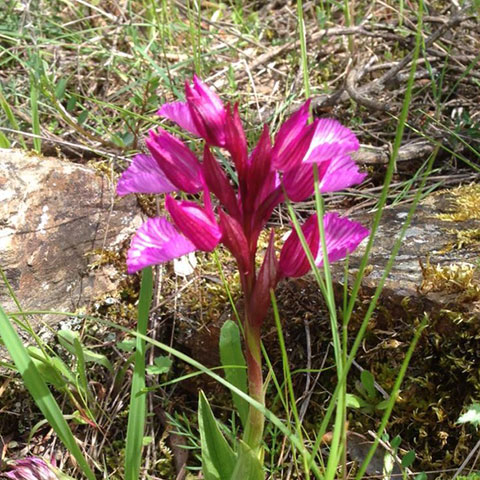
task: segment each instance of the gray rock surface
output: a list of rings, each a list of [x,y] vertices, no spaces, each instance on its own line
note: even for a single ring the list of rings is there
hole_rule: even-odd
[[[392,269],[387,279],[382,297],[393,302],[398,305],[405,298],[421,303],[426,311],[436,308],[452,308],[456,311],[465,310],[478,313],[480,304],[480,280],[477,266],[480,259],[480,184],[470,184],[451,190],[444,190],[430,195],[419,204],[406,233]],[[407,217],[410,205],[390,207],[385,210],[373,245],[363,286],[367,289],[374,290],[382,276],[396,240]],[[350,256],[350,265],[353,270],[358,266],[365,249],[365,243]],[[343,273],[341,262],[333,267],[338,280]],[[373,216],[358,219],[367,227]]]
[[[0,149],[0,264],[24,310],[43,310],[72,311],[115,289],[120,275],[112,265],[101,266],[94,269],[90,266],[103,249],[110,251],[119,249],[141,223],[141,218],[134,196],[120,198],[115,195],[115,188],[110,179],[87,167],[53,158],[46,158],[15,150]],[[5,310],[14,312],[17,308],[3,281],[0,281],[0,302]]]

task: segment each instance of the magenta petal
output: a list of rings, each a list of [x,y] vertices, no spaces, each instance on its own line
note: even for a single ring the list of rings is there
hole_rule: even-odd
[[[292,201],[297,202],[303,201],[314,193],[314,181],[313,164],[301,164],[301,165],[284,173],[282,181],[288,196]],[[330,163],[329,161],[325,161],[318,164],[318,173],[319,183],[321,186],[325,175],[328,170]]]
[[[204,153],[203,170],[206,183],[209,189],[213,192],[220,202],[233,217],[240,218],[241,215],[238,201],[234,190],[230,183],[230,182],[225,173],[211,152],[208,146],[205,144]]]
[[[162,105],[158,111],[158,115],[162,116],[176,123],[180,127],[197,136],[201,136],[192,117],[190,109],[187,102],[173,102]]]
[[[345,218],[340,218],[337,213],[329,213],[324,216],[325,243],[327,249],[329,262],[333,262],[345,258],[348,254],[352,253],[363,239],[369,235],[369,230],[358,223]],[[305,275],[311,268],[296,231],[292,231],[282,248],[279,262],[281,275],[287,277],[299,277]],[[315,264],[319,267],[323,265],[323,261],[322,246],[318,226],[318,218],[315,213],[306,221],[302,227],[302,231],[305,237],[307,243],[314,258]]]
[[[251,298],[249,308],[250,308],[249,315],[250,320],[257,326],[261,326],[267,314],[271,301],[270,290],[275,288],[279,279],[278,274],[278,262],[275,251],[274,232],[272,229],[268,246],[264,258],[263,263],[258,274]]]
[[[185,88],[186,97],[190,110],[191,116],[199,134],[209,144],[222,147],[225,146],[226,140],[225,126],[226,126],[227,113],[220,97],[211,90],[196,76],[194,76],[193,85],[186,83]]]
[[[139,154],[132,158],[132,163],[123,173],[117,184],[117,194],[121,196],[133,193],[151,193],[155,194],[166,193],[176,190],[175,186],[170,182],[161,168],[154,158],[148,155],[143,154]]]
[[[177,227],[199,250],[206,251],[211,251],[219,244],[222,235],[220,228],[216,221],[212,211],[207,208],[203,208],[192,202],[184,201],[180,202],[175,200],[171,197],[167,195],[166,202],[166,207]]]
[[[176,189],[189,193],[196,193],[200,191],[203,185],[203,177],[200,163],[192,151],[181,141],[161,128],[158,132],[150,131],[149,136],[146,140],[147,147],[171,183],[175,185]]]
[[[219,96],[204,83],[200,79],[197,75],[193,75],[193,87],[198,97],[201,98],[204,103],[209,105],[209,109],[213,112],[218,114],[222,114],[224,107],[223,103]]]
[[[227,110],[225,130],[225,147],[229,152],[232,158],[236,168],[240,183],[244,177],[247,161],[248,149],[245,134],[238,110],[238,104],[234,105],[233,112],[228,105]]]
[[[132,241],[127,257],[127,271],[131,274],[136,272],[148,266],[157,265],[182,256],[196,250],[195,245],[189,240],[177,231],[174,226],[163,217],[149,219],[138,229]]]
[[[240,270],[242,274],[246,274],[251,273],[251,266],[249,263],[250,256],[248,243],[242,226],[238,221],[221,210],[219,211],[220,225],[222,233],[222,242],[233,255],[237,261]]]
[[[295,230],[292,230],[289,235],[282,248],[280,255],[279,264],[280,276],[285,277],[300,277],[308,273],[310,269],[310,264],[308,260],[299,238]],[[312,215],[301,227],[305,239],[313,255],[315,256],[318,248],[319,236],[317,219],[317,215]]]
[[[342,259],[355,250],[362,240],[369,235],[369,230],[358,223],[345,218],[341,218],[337,213],[329,213],[324,216],[325,241],[328,255],[329,262],[334,262]],[[323,265],[323,257],[321,244],[319,242],[318,251],[315,259],[315,263],[318,267]]]
[[[320,182],[320,191],[323,193],[338,191],[360,183],[363,181],[367,174],[360,172],[356,163],[348,156],[335,158],[330,164],[325,174]]]
[[[304,161],[308,163],[316,163],[340,157],[358,150],[359,146],[358,140],[353,132],[349,129],[340,124],[336,119],[317,119],[315,125],[315,129],[312,140]]]
[[[314,133],[314,124],[307,125],[309,114],[309,108],[310,100],[309,100],[283,124],[276,136],[274,146],[272,152],[272,164],[275,169],[285,171],[295,167],[303,161],[305,155],[309,149],[312,137]]]

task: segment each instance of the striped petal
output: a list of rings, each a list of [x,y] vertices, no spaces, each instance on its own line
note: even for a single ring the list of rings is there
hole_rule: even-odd
[[[309,163],[318,163],[327,160],[332,160],[338,157],[342,157],[359,149],[359,143],[354,133],[335,119],[318,119],[315,123],[315,130],[308,151],[305,156],[304,162]]]
[[[123,173],[117,185],[117,195],[122,196],[132,193],[149,193],[154,194],[167,193],[176,190],[175,186],[170,182],[156,160],[151,156],[143,154],[138,154],[132,159],[132,163]]]
[[[174,226],[164,217],[149,218],[137,231],[133,239],[127,255],[127,270],[130,275],[146,267],[161,264],[173,259],[178,258],[197,249],[193,243],[176,230]]]
[[[186,201],[175,201],[172,197],[167,196],[165,205],[177,227],[196,247],[196,249],[204,251],[212,251],[220,241],[222,234],[219,226],[209,205],[204,208],[192,202]]]
[[[320,181],[320,192],[325,193],[339,191],[357,184],[361,183],[367,175],[366,173],[362,173],[360,172],[357,164],[352,160],[350,156],[336,157],[330,164],[324,176]]]
[[[328,255],[329,262],[334,262],[342,259],[354,251],[363,239],[369,235],[369,230],[358,223],[345,218],[340,218],[337,213],[329,213],[324,216],[325,241]],[[296,232],[292,231],[286,241],[282,249],[279,262],[281,275],[285,277],[299,277],[305,275],[310,270],[310,266],[307,257]],[[321,240],[318,227],[318,218],[315,213],[306,221],[302,227],[302,231],[306,241],[314,258],[315,264],[320,268],[323,264],[323,257]]]
[[[178,101],[176,102],[167,103],[161,106],[157,113],[159,115],[169,119],[175,123],[182,128],[196,136],[201,136],[196,126],[192,116],[190,108],[187,102],[182,102]]]
[[[324,217],[325,240],[329,262],[334,262],[342,259],[355,250],[361,241],[369,235],[369,230],[357,222],[352,221],[346,218],[342,218],[336,213],[328,213]],[[323,265],[323,257],[321,243],[319,242],[317,254],[315,257],[315,264],[319,267]]]
[[[161,167],[170,182],[179,190],[189,193],[197,193],[201,188],[203,184],[203,176],[200,163],[193,152],[181,141],[161,128],[156,131],[150,131],[146,143],[149,150],[153,157]]]

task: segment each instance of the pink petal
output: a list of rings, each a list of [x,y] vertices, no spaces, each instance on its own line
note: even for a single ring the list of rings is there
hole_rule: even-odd
[[[313,164],[303,164],[284,173],[282,181],[288,196],[293,202],[300,202],[314,194],[314,181]],[[320,185],[321,185],[325,175],[327,173],[330,163],[329,161],[323,161],[318,166],[318,176]]]
[[[222,234],[219,226],[217,223],[212,211],[207,207],[203,208],[193,202],[183,201],[180,202],[167,195],[166,202],[166,207],[177,227],[196,247],[198,250],[207,251],[213,250],[219,244]]]
[[[243,274],[247,274],[251,272],[249,249],[249,245],[242,226],[238,221],[221,210],[219,212],[220,222],[220,226],[222,233],[222,242],[233,255],[237,261],[240,270]]]
[[[310,99],[304,105],[285,122],[284,122],[276,136],[274,146],[272,152],[272,164],[275,169],[285,171],[295,167],[303,161],[303,159],[309,148],[312,137],[314,133],[314,124],[308,125],[307,123],[309,116],[309,109]]]
[[[197,136],[201,136],[198,130],[192,117],[190,109],[187,103],[178,101],[179,102],[173,102],[162,105],[158,111],[158,115],[162,116],[176,123],[180,127]]]
[[[328,254],[329,263],[345,258],[348,254],[352,253],[363,239],[369,235],[369,230],[358,223],[345,218],[340,218],[337,213],[329,213],[324,216],[325,241]],[[304,275],[310,270],[310,266],[296,231],[292,231],[285,243],[282,249],[279,262],[280,266],[281,275],[287,277],[299,277]],[[313,214],[305,223],[302,227],[302,231],[314,257],[315,264],[320,268],[323,264],[322,246],[318,228],[318,222],[317,215]]]
[[[329,213],[324,216],[325,241],[327,249],[329,262],[334,262],[342,259],[355,250],[362,240],[369,235],[369,230],[358,223],[345,218],[341,218],[337,213]],[[315,259],[315,263],[318,267],[323,265],[323,257],[321,244],[319,243],[318,251]]]
[[[181,141],[161,128],[156,132],[151,130],[146,141],[147,146],[153,157],[158,163],[170,182],[179,190],[189,193],[198,193],[201,189],[203,185],[203,178],[201,166],[193,152]]]
[[[238,103],[233,107],[233,113],[228,105],[227,110],[225,130],[225,147],[229,152],[232,158],[236,168],[239,180],[242,181],[247,162],[248,148],[245,134],[238,110]]]
[[[117,194],[123,196],[132,193],[152,193],[156,194],[172,192],[177,188],[170,182],[163,171],[153,157],[143,154],[139,154],[132,158],[132,163],[123,173],[117,185]]]
[[[206,104],[210,104],[211,106],[210,108],[218,113],[220,113],[224,110],[224,106],[222,101],[219,96],[204,83],[200,79],[197,75],[194,74],[193,79],[193,87],[199,98],[201,98]]]
[[[280,255],[279,265],[280,275],[283,277],[300,277],[308,273],[310,269],[310,265],[299,238],[295,230],[292,230],[289,235],[282,248]],[[314,256],[317,252],[319,237],[316,215],[312,215],[301,227],[305,239]]]
[[[340,157],[358,150],[359,146],[358,140],[353,132],[349,129],[340,124],[336,119],[318,119],[315,123],[315,129],[312,140],[304,161],[308,163],[316,163]]]
[[[227,176],[211,152],[208,146],[205,144],[203,167],[204,177],[208,187],[215,195],[219,200],[220,202],[232,216],[239,218],[241,214],[236,194]]]
[[[320,182],[320,191],[323,193],[338,191],[360,183],[363,181],[367,174],[360,172],[356,163],[348,156],[335,158],[330,164],[325,174]]]
[[[177,231],[174,226],[163,217],[149,219],[138,229],[132,241],[127,257],[127,271],[131,274],[136,272],[148,266],[157,265],[182,256],[196,250],[195,245]]]
[[[193,121],[201,137],[209,144],[222,147],[225,146],[226,140],[225,128],[226,124],[227,113],[220,97],[207,87],[198,77],[194,76],[194,81],[193,85],[185,84],[185,93]]]

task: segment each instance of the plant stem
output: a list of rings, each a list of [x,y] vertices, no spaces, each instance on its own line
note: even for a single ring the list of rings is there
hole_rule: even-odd
[[[264,399],[262,365],[261,358],[260,325],[254,325],[246,314],[244,323],[247,360],[249,395],[255,400],[264,406],[265,403]],[[261,447],[265,420],[262,412],[250,404],[247,425],[244,436],[245,441],[253,450],[257,450]]]

